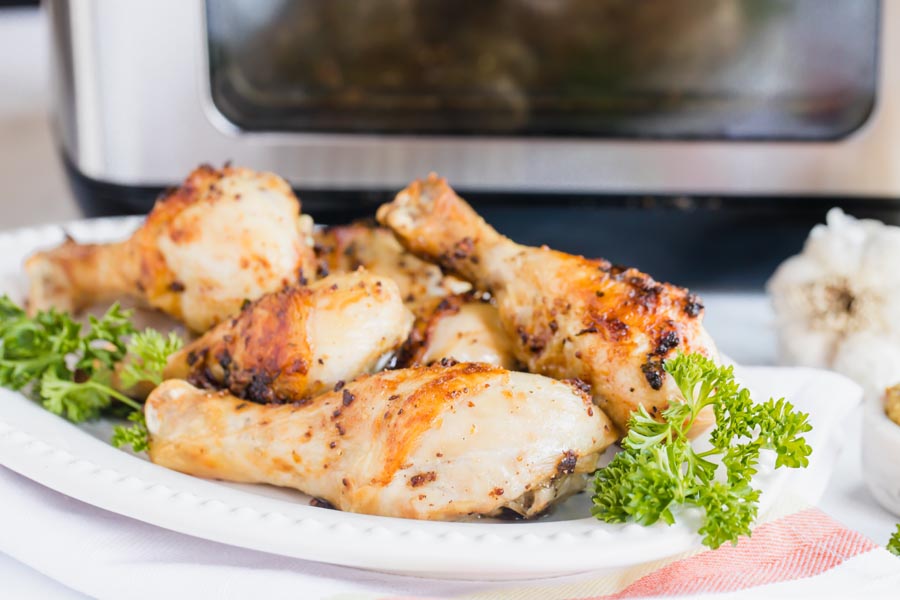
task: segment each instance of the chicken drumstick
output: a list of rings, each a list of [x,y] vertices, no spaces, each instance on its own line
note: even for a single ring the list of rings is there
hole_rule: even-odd
[[[203,165],[190,174],[183,184],[159,200],[141,227],[127,241],[107,244],[78,244],[70,239],[55,249],[37,253],[27,260],[25,268],[30,280],[29,309],[35,311],[52,307],[66,311],[76,311],[95,303],[127,296],[135,298],[184,322],[191,330],[202,332],[237,312],[244,301],[315,275],[315,258],[311,244],[311,220],[300,216],[300,204],[287,183],[274,174],[229,167],[219,170]]]
[[[193,475],[239,482],[259,482],[298,489],[346,511],[407,518],[453,520],[475,515],[495,515],[507,508],[525,516],[536,516],[553,502],[585,488],[584,475],[594,470],[601,452],[614,441],[613,426],[578,387],[533,374],[511,372],[485,364],[461,363],[448,367],[424,367],[386,371],[359,379],[304,404],[260,405],[241,400],[225,392],[202,391],[181,380],[167,380],[150,395],[144,409],[150,437],[149,456],[154,463]]]
[[[617,267],[602,259],[592,260],[548,249],[518,245],[493,229],[441,179],[433,174],[423,181],[416,181],[396,196],[395,200],[378,208],[377,220],[392,229],[404,246],[414,253],[471,282],[477,288],[489,291],[495,298],[505,328],[513,338],[517,356],[531,371],[558,378],[578,378],[590,384],[595,401],[624,432],[631,413],[641,404],[653,415],[664,410],[670,397],[680,397],[680,392],[662,368],[664,359],[679,351],[717,357],[715,346],[701,324],[703,307],[699,299],[684,289],[657,282],[635,269]],[[695,426],[695,433],[709,425],[714,417],[709,410]]]
[[[165,378],[186,379],[199,386],[210,388],[227,388],[237,396],[258,402],[299,402],[330,389],[338,383],[375,370],[384,362],[382,358],[397,349],[408,336],[414,318],[404,305],[396,285],[392,280],[359,270],[353,273],[331,275],[306,287],[297,286],[266,295],[245,307],[238,316],[220,324],[169,358]]]

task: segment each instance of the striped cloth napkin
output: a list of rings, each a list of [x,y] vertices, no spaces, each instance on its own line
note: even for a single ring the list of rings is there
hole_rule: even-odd
[[[452,597],[470,600],[596,600],[683,596],[692,598],[713,595],[716,599],[765,597],[822,598],[831,597],[900,598],[900,560],[864,536],[846,528],[817,508],[803,508],[770,520],[757,528],[751,538],[744,538],[735,546],[726,545],[716,550],[701,551],[615,573],[573,582],[518,585],[486,592]],[[425,600],[428,596],[392,596],[389,600]],[[377,596],[344,596],[361,600]]]

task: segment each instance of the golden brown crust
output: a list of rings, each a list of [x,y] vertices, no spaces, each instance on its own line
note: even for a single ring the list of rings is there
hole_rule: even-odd
[[[376,212],[376,218],[379,223],[392,229],[400,242],[406,249],[425,260],[434,261],[443,269],[471,282],[481,259],[480,252],[484,246],[495,243],[503,237],[495,231],[466,203],[454,192],[445,179],[431,172],[425,180],[413,180],[405,189],[398,193],[393,202],[382,205]]]
[[[361,267],[373,273],[393,279],[398,286],[404,301],[417,318],[427,319],[443,297],[468,289],[469,285],[455,278],[445,276],[438,265],[420,259],[403,248],[390,230],[366,221],[361,221],[347,225],[333,226],[320,229],[314,233],[314,249],[319,262],[318,273],[322,276],[332,273],[354,271]]]
[[[372,478],[374,483],[386,485],[405,462],[407,457],[425,432],[433,427],[436,418],[461,395],[477,394],[485,383],[486,376],[505,376],[507,371],[490,365],[475,363],[461,363],[446,367],[442,366],[422,367],[419,372],[432,378],[409,395],[395,399],[396,410],[385,412],[382,419],[376,422],[374,433],[377,438],[385,440],[387,450],[381,472]],[[382,393],[390,396],[396,388],[392,388],[390,382],[386,382]]]
[[[158,198],[144,224],[132,238],[131,244],[140,266],[135,286],[138,290],[155,304],[180,319],[180,306],[177,300],[178,284],[176,277],[168,267],[158,244],[159,237],[166,234],[176,242],[187,241],[196,236],[196,232],[192,232],[184,227],[166,230],[184,209],[203,200],[214,183],[222,179],[226,170],[218,171],[209,165],[203,164],[190,173],[181,186],[169,189]]]
[[[294,287],[266,295],[245,307],[237,317],[214,328],[171,357],[165,373],[166,377],[185,379],[203,389],[227,388],[238,397],[258,402],[297,401],[315,390],[309,390],[307,361],[311,354],[306,333],[306,323],[312,304],[312,293],[308,288]],[[297,390],[304,390],[303,395],[297,396]]]
[[[485,295],[471,292],[471,285],[455,277],[445,275],[437,265],[421,260],[401,246],[391,231],[368,222],[358,222],[350,224],[325,228],[315,232],[315,250],[320,262],[319,274],[346,272],[361,268],[392,279],[399,287],[405,303],[416,317],[416,324],[396,363],[399,367],[436,362],[450,357],[463,361],[488,362],[511,368],[516,365],[507,335],[503,331],[494,307],[484,301]]]
[[[335,274],[305,287],[295,286],[265,295],[253,302],[248,302],[237,316],[215,327],[170,358],[165,374],[166,378],[185,379],[203,389],[227,388],[236,396],[256,402],[302,402],[329,389],[340,380],[348,380],[375,367],[379,358],[401,344],[408,334],[413,318],[405,308],[394,283],[361,270],[350,274]]]
[[[410,334],[406,341],[399,351],[396,364],[401,367],[406,367],[424,364],[424,358],[428,350],[429,341],[433,334],[436,327],[442,318],[458,313],[462,305],[472,298],[472,294],[458,294],[442,298],[430,313],[417,318]]]
[[[126,241],[114,244],[79,245],[70,240],[55,249],[35,254],[25,264],[31,283],[29,302],[34,311],[52,306],[65,310],[77,310],[93,303],[129,296],[185,322],[191,330],[201,332],[237,312],[243,300],[292,284],[315,270],[315,257],[307,236],[307,220],[300,216],[300,204],[287,183],[276,175],[227,166],[220,170],[204,165],[194,170],[181,185],[162,194],[142,226]]]
[[[613,441],[610,423],[579,390],[539,376],[502,370],[488,364],[460,364],[449,367],[424,367],[383,372],[362,377],[301,404],[259,405],[219,392],[205,392],[177,379],[164,382],[149,397],[145,408],[152,462],[190,474],[243,482],[262,482],[299,489],[342,510],[408,518],[461,519],[475,514],[494,515],[505,506],[526,516],[536,516],[554,501],[584,488],[583,474],[595,470],[600,453]]]
[[[281,178],[271,173],[257,173],[245,168],[226,166],[219,170],[207,165],[201,165],[190,174],[180,187],[169,189],[156,203],[143,226],[137,231],[132,240],[133,251],[140,261],[139,277],[135,285],[151,304],[180,319],[183,311],[180,295],[184,290],[184,285],[169,267],[159,245],[160,238],[165,237],[175,245],[185,245],[197,241],[204,227],[203,212],[198,212],[188,219],[179,219],[186,209],[200,205],[211,206],[222,200],[222,191],[216,186],[225,178],[239,177],[254,178],[258,187],[295,199],[298,218],[301,210],[301,205],[288,184]],[[272,290],[296,282],[314,271],[316,261],[313,249],[304,243],[297,245],[299,256],[296,265],[289,276],[272,283],[272,266],[266,256],[248,254],[240,265],[245,269],[259,269],[258,286]]]
[[[378,208],[378,221],[390,227],[407,249],[470,281],[476,287],[494,295],[506,332],[514,339],[517,357],[530,371],[558,378],[578,378],[590,384],[596,401],[622,429],[626,426],[630,413],[641,403],[654,415],[666,407],[669,395],[679,393],[662,368],[663,361],[677,352],[698,352],[716,358],[716,350],[701,324],[703,307],[699,299],[680,287],[657,282],[639,270],[615,266],[602,259],[593,260],[548,249],[517,245],[491,228],[444,180],[431,173],[427,179],[414,182],[398,194],[394,201]],[[711,412],[702,419],[701,428],[711,423]]]
[[[137,277],[137,272],[132,250],[127,243],[109,244],[79,244],[68,237],[60,246],[50,250],[36,253],[25,261],[25,270],[29,278],[30,288],[27,304],[31,313],[52,308],[69,312],[78,312],[96,303],[108,302],[121,297],[124,289],[130,288]]]

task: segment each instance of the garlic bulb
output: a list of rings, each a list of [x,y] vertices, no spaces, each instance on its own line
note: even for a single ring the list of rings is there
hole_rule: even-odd
[[[773,304],[779,341],[780,362],[788,364],[832,368],[856,380],[871,394],[881,394],[886,386],[900,382],[900,227],[889,226],[874,220],[859,220],[835,208],[828,212],[825,225],[817,225],[811,232],[801,253],[785,261],[766,284]]]

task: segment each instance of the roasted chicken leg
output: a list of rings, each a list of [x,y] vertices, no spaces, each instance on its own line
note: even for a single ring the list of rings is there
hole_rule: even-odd
[[[548,249],[520,246],[494,230],[440,178],[433,174],[423,181],[416,181],[398,194],[394,201],[379,208],[376,218],[395,232],[402,244],[414,253],[471,282],[477,288],[490,292],[495,298],[505,328],[514,339],[517,356],[531,371],[559,378],[578,378],[590,384],[594,399],[623,431],[633,410],[642,405],[652,414],[658,414],[671,398],[681,394],[662,367],[663,360],[675,352],[697,352],[716,358],[716,349],[701,324],[703,307],[699,299],[681,288],[657,282],[640,271],[613,266],[605,260],[592,260]],[[695,432],[711,424],[711,410],[696,427]]]
[[[496,515],[506,508],[529,517],[544,511],[552,502],[584,488],[584,474],[595,470],[600,453],[615,439],[609,420],[577,386],[532,374],[511,372],[488,365],[461,362],[454,366],[394,370],[366,376],[304,404],[282,405],[248,403],[225,392],[202,391],[181,380],[167,380],[150,395],[144,409],[150,437],[149,456],[154,463],[193,475],[239,482],[258,482],[294,488],[328,502],[341,510],[379,515],[422,519],[453,520],[475,515]]]
[[[401,366],[428,365],[451,359],[460,362],[481,362],[513,370],[518,364],[511,339],[504,329],[497,310],[487,299],[479,298],[475,293],[446,296],[427,317],[417,319],[412,332],[400,352],[397,363]]]
[[[320,262],[320,273],[353,271],[361,265],[373,273],[393,279],[397,283],[404,301],[416,317],[415,327],[399,359],[398,366],[426,365],[448,359],[464,362],[484,362],[511,369],[517,364],[509,337],[502,327],[496,308],[481,294],[473,292],[469,283],[450,275],[444,274],[438,266],[421,260],[403,248],[390,230],[365,223],[354,223],[320,229],[314,233],[316,255]]]
[[[219,324],[170,358],[164,375],[168,378],[186,379],[201,387],[226,388],[239,397],[259,402],[293,402],[302,401],[364,373],[372,372],[383,363],[383,357],[398,348],[408,336],[414,318],[403,303],[396,285],[392,280],[359,270],[353,273],[332,275],[305,287],[292,287],[266,295],[245,307],[237,317]]]
[[[82,245],[69,240],[57,248],[30,256],[25,266],[30,280],[29,308],[34,311],[51,307],[74,312],[91,304],[129,295],[182,321],[192,330],[200,332],[236,313],[244,301],[315,275],[315,258],[311,244],[311,220],[300,215],[300,204],[287,183],[277,175],[230,167],[219,170],[205,165],[193,171],[183,184],[160,199],[144,223],[126,242]]]
[[[314,247],[319,263],[319,273],[323,274],[354,271],[361,266],[372,273],[393,279],[399,288],[404,301],[413,313],[420,318],[428,318],[438,303],[446,296],[468,292],[472,284],[453,276],[445,275],[437,265],[422,260],[405,250],[396,239],[390,229],[379,227],[367,222],[358,222],[350,224],[326,227],[313,232]]]

